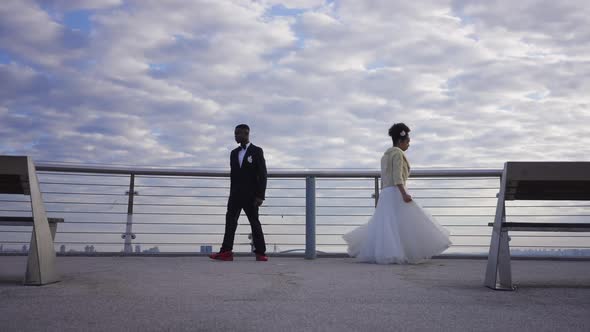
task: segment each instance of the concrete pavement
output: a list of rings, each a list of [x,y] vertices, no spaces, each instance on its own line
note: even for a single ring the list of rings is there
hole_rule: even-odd
[[[499,331],[590,331],[590,261],[555,261],[521,260],[513,261],[513,279],[520,289],[515,292],[501,292],[489,290],[482,285],[486,261],[475,259],[435,259],[424,264],[408,266],[363,264],[348,258],[321,258],[314,260],[299,258],[271,257],[269,262],[255,262],[253,257],[238,257],[232,262],[211,261],[205,257],[57,257],[57,263],[63,279],[60,283],[39,287],[20,285],[26,267],[26,256],[0,256],[0,331]]]

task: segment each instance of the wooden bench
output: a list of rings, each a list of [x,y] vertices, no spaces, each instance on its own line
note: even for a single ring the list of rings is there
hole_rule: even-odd
[[[590,200],[590,162],[507,162],[504,166],[494,222],[488,225],[493,227],[484,285],[495,290],[514,290],[511,273],[509,240],[508,231],[556,232],[590,232],[590,223],[563,223],[525,222],[506,222],[505,201],[522,200]]]
[[[29,224],[33,226],[24,283],[28,285],[42,285],[59,281],[59,277],[56,271],[55,264],[56,255],[53,240],[58,219],[52,219],[48,220],[43,202],[34,164],[30,157],[22,156],[0,156],[0,194],[21,195],[19,194],[30,196],[32,212],[32,217],[0,216],[1,225],[20,226]],[[50,229],[52,223],[54,231]]]

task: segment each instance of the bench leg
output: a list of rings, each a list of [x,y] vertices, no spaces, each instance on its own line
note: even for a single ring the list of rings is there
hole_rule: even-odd
[[[515,288],[512,284],[511,271],[511,264],[508,232],[505,230],[499,230],[494,229],[492,235],[492,239],[491,241],[484,284],[489,288],[496,290],[515,290]]]
[[[484,284],[489,288],[496,289],[498,276],[498,264],[500,253],[501,230],[493,229],[492,233],[489,253],[488,256],[487,265]]]
[[[27,269],[24,282],[25,285],[35,285],[39,286],[60,281],[55,270],[55,251],[48,254],[41,250],[37,240],[38,237],[35,228],[33,228],[30,245],[27,264]],[[52,240],[55,236],[55,225],[52,225],[51,232]],[[53,241],[51,241],[51,245],[53,246]]]
[[[55,239],[57,228],[57,224],[58,223],[53,222],[49,223],[50,232],[52,237],[52,240],[55,241]]]
[[[510,255],[509,240],[508,231],[501,231],[500,241],[499,260],[498,264],[499,284],[497,284],[495,289],[502,290],[515,290],[515,288],[512,284],[511,271],[511,264]]]
[[[489,253],[484,286],[496,290],[515,290],[515,288],[512,284],[511,271],[511,265],[508,231],[502,231],[498,232],[494,231],[492,238],[492,242],[490,246],[490,253]]]
[[[502,224],[506,218],[505,196],[506,188],[506,167],[501,178],[500,191],[498,194],[498,198],[488,257],[484,285],[489,288],[496,290],[515,290],[512,286],[511,277],[509,239],[507,231],[502,229]],[[498,273],[500,278],[498,279]]]
[[[56,257],[52,234],[50,230],[45,209],[43,203],[35,167],[30,158],[28,158],[28,173],[31,201],[33,216],[33,229],[28,258],[27,269],[24,282],[27,285],[42,285],[59,281],[59,277],[56,270],[55,263]]]

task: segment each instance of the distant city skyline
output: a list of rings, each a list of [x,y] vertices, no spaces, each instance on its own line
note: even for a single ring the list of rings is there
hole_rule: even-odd
[[[524,256],[531,257],[535,256],[576,257],[590,257],[590,249],[579,249],[557,248],[531,248],[525,249],[515,248],[511,248],[511,255],[516,256]],[[62,250],[56,251],[60,254],[75,253],[87,253],[89,254],[101,252],[106,253],[117,253],[112,251],[108,251],[90,250],[86,247],[94,246],[91,244],[86,244],[82,250],[70,249],[66,251]],[[5,249],[3,245],[0,245],[0,253],[27,253],[29,248],[25,245],[20,250],[16,249]],[[144,253],[155,254],[160,253],[159,246],[154,246],[146,249],[134,252],[137,253]],[[282,252],[277,249],[277,245],[271,245],[272,249],[268,252],[274,254]],[[205,251],[201,247],[200,250],[195,250],[194,253],[206,254],[212,251]],[[478,252],[472,252],[473,255]],[[136,248],[141,247],[139,244]],[[62,245],[61,247],[66,247]]]

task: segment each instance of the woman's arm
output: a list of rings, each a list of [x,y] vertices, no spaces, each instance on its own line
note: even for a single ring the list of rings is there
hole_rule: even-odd
[[[392,162],[393,164],[393,175],[394,183],[398,188],[401,194],[404,201],[408,203],[412,201],[412,197],[407,193],[405,189],[402,175],[403,161],[403,157],[400,153],[396,153],[392,156],[393,158]]]
[[[397,186],[402,196],[403,200],[407,203],[411,202],[412,201],[412,197],[405,191],[405,188],[403,184],[398,184]]]

